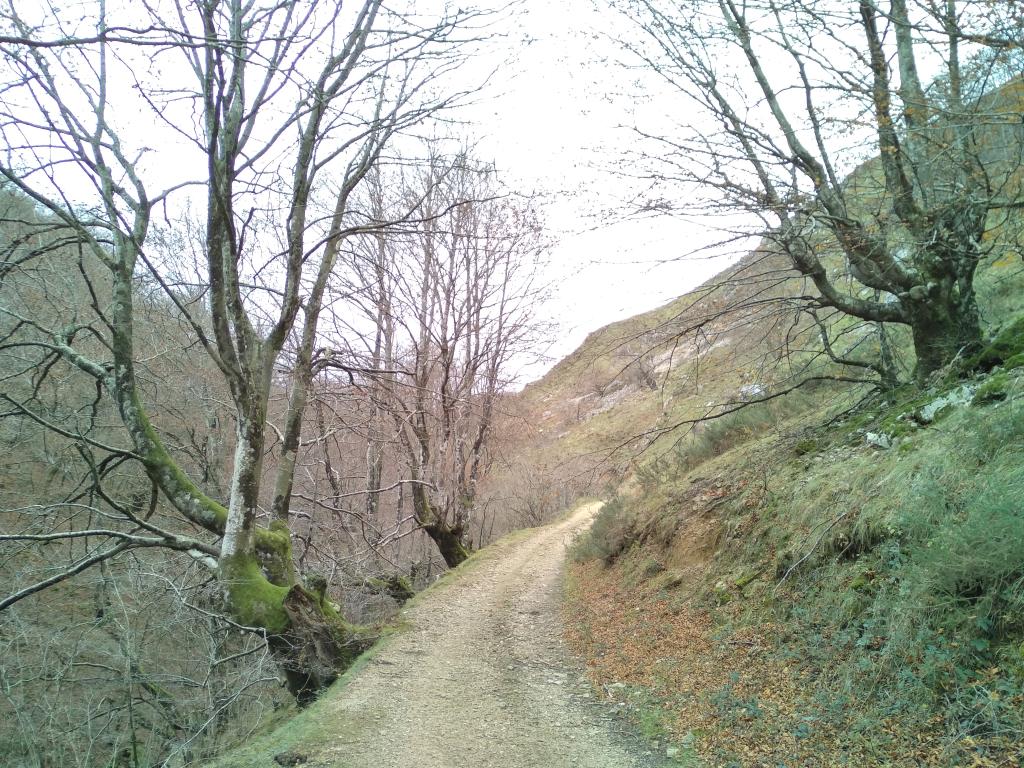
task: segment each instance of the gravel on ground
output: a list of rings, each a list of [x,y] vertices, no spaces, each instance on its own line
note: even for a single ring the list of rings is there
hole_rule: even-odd
[[[274,754],[277,763],[344,768],[652,768],[665,764],[662,758],[636,737],[611,704],[594,692],[578,661],[564,647],[562,620],[563,581],[567,548],[575,534],[587,527],[600,505],[583,506],[562,521],[504,540],[446,583],[420,596],[401,616],[406,627],[383,646],[360,671],[339,688],[329,692],[303,716],[316,720],[318,737],[309,743],[295,737]]]

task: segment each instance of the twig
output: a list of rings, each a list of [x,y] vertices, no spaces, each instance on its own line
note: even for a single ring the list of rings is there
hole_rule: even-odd
[[[821,543],[826,533],[830,530],[850,513],[844,512],[834,519],[822,532],[815,543],[807,552],[807,553],[789,568],[773,589],[773,595],[777,592],[778,588],[782,585],[793,571],[810,557]]]

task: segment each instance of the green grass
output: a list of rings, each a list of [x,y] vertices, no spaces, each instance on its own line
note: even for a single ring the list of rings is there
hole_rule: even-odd
[[[583,562],[597,559],[609,565],[631,546],[634,540],[633,522],[630,516],[626,514],[626,503],[622,497],[616,495],[605,501],[590,527],[574,540],[569,556],[576,562]]]
[[[390,635],[383,638],[359,657],[338,681],[314,703],[302,710],[288,710],[283,715],[283,720],[272,720],[242,744],[209,763],[209,768],[268,768],[277,765],[272,759],[275,755],[298,748],[302,750],[327,744],[344,734],[346,739],[353,738],[370,725],[356,720],[341,721],[336,712],[330,712],[330,699],[344,689],[388,643]]]
[[[943,729],[949,750],[944,759],[975,751],[964,762],[1024,740],[1024,515],[1024,415],[1021,401],[1024,335],[1020,298],[1024,285],[1017,231],[988,234],[993,255],[978,270],[976,282],[983,324],[991,336],[978,353],[951,366],[946,379],[868,397],[868,387],[827,384],[663,436],[641,455],[623,450],[632,492],[612,499],[572,550],[575,559],[619,563],[625,581],[691,594],[695,587],[661,568],[685,517],[709,479],[730,487],[730,495],[713,509],[722,532],[696,595],[728,625],[730,621],[784,625],[779,651],[815,674],[813,694],[823,720],[837,723],[871,755],[884,755],[891,746],[884,723],[896,716],[912,729]],[[754,380],[769,386],[803,375],[837,373],[809,344],[795,344],[788,357],[775,359],[735,333],[732,345],[712,349],[701,360],[678,365],[658,393],[641,388],[610,409],[577,423],[569,417],[550,431],[563,436],[546,444],[551,454],[596,451],[611,445],[640,446],[633,438],[647,430],[697,418],[736,398],[739,386]],[[585,391],[592,380],[613,377],[628,360],[615,342],[654,330],[680,313],[692,319],[705,309],[688,309],[693,293],[659,309],[598,331],[542,383],[548,409]],[[914,358],[907,328],[889,329],[907,380]],[[850,178],[866,201],[879,189],[875,160]],[[975,390],[931,416],[921,409],[959,388],[965,379]],[[858,355],[878,351],[871,340],[860,346],[849,319],[835,324]],[[865,432],[887,435],[893,446],[887,450],[866,445]],[[828,264],[841,270],[841,260],[833,251]]]
[[[1024,482],[1024,376],[1014,369],[980,381],[978,391],[998,388],[999,395],[948,408],[941,419],[903,434],[898,446],[887,451],[871,448],[846,427],[802,431],[795,439],[758,435],[761,415],[735,420],[738,434],[714,433],[645,473],[643,492],[636,500],[613,500],[575,551],[577,558],[655,560],[672,538],[637,534],[686,513],[678,507],[695,475],[714,476],[742,488],[720,509],[726,534],[704,577],[698,598],[728,622],[773,624],[784,627],[777,651],[811,673],[818,717],[850,731],[854,743],[883,757],[895,748],[882,726],[895,716],[908,731],[941,728],[949,755],[1007,756],[1024,734]],[[874,405],[867,426],[893,420],[908,407],[907,398],[891,398],[888,406]],[[716,584],[725,581],[742,601],[739,615],[716,598]],[[655,583],[661,575],[636,567],[628,578]],[[804,402],[822,422],[825,408]],[[764,573],[750,580],[742,574]]]

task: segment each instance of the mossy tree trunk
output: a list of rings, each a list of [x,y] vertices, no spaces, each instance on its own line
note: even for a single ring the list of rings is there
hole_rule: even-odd
[[[414,483],[412,487],[412,495],[415,519],[422,529],[436,545],[448,568],[456,567],[470,557],[471,551],[465,542],[465,529],[461,524],[450,522],[435,509],[430,500],[428,487],[421,483]]]
[[[924,385],[932,374],[944,368],[956,359],[974,355],[982,346],[982,333],[977,304],[972,291],[967,297],[960,297],[955,290],[951,291],[948,286],[934,285],[935,298],[910,303],[910,321],[916,359],[915,377],[920,385]]]
[[[461,526],[450,526],[443,523],[429,523],[421,526],[424,531],[436,545],[440,554],[449,568],[455,568],[470,557],[471,551],[464,541],[465,531]]]
[[[225,616],[237,624],[263,631],[287,676],[290,690],[303,702],[335,678],[363,644],[325,598],[301,585],[292,560],[287,514],[318,319],[326,282],[347,231],[343,224],[348,198],[398,128],[430,112],[411,88],[368,126],[353,127],[353,136],[327,136],[336,126],[338,102],[350,99],[363,82],[370,91],[361,97],[385,99],[359,68],[382,1],[365,0],[351,17],[352,27],[341,30],[334,15],[284,13],[255,22],[251,5],[207,3],[188,7],[189,24],[204,30],[197,48],[182,49],[196,78],[193,94],[202,111],[207,197],[205,225],[198,243],[205,256],[205,294],[198,312],[166,283],[160,268],[144,256],[153,207],[166,198],[147,191],[138,165],[121,151],[122,141],[104,115],[114,108],[101,100],[117,94],[106,86],[106,67],[88,67],[99,81],[82,85],[84,103],[95,105],[95,126],[81,134],[81,116],[59,100],[42,124],[64,125],[77,138],[67,141],[70,162],[92,179],[101,199],[84,219],[67,201],[31,187],[35,177],[0,166],[3,175],[69,227],[110,275],[111,307],[93,306],[108,336],[98,346],[113,358],[94,360],[74,347],[74,332],[53,331],[53,352],[97,380],[117,406],[132,447],[124,456],[139,462],[171,506],[220,545],[163,531],[138,520],[140,528],[166,539],[166,546],[189,553],[216,571],[223,592]],[[215,500],[203,492],[178,463],[152,423],[137,380],[134,301],[139,273],[147,270],[221,374],[234,406],[236,424],[233,468],[227,499]],[[270,149],[250,145],[271,136],[276,174],[281,155],[292,152],[293,177],[282,184],[275,204],[286,211],[286,219],[268,226],[283,234],[283,247],[271,271],[283,284],[254,285],[245,237],[252,236],[251,194],[269,194],[253,159]],[[307,316],[295,365],[293,395],[270,527],[258,523],[270,393],[301,310]],[[352,151],[341,159],[341,185],[334,217],[317,231],[315,246],[307,245],[307,210],[315,179],[329,159],[339,156],[338,144]],[[293,43],[308,36],[340,42],[299,90],[282,87],[294,77]],[[48,95],[61,89],[37,56],[20,59]],[[262,125],[271,114],[290,122],[267,131]],[[287,145],[273,145],[276,130],[288,136]],[[425,34],[423,48],[446,45]],[[251,299],[264,288],[275,302]],[[107,44],[101,42],[97,57],[107,63]],[[278,96],[299,101],[267,107]],[[453,19],[439,20],[439,32],[456,24]],[[402,60],[415,64],[415,43]]]
[[[229,613],[238,622],[265,630],[270,649],[285,675],[289,690],[301,705],[312,701],[320,691],[336,680],[338,676],[370,642],[370,638],[345,622],[328,601],[323,584],[304,585],[295,582],[288,528],[280,521],[275,521],[265,535],[256,555],[237,555],[222,560],[219,567]]]
[[[318,594],[301,584],[293,562],[290,531],[285,520],[273,520],[268,528],[256,526],[255,501],[259,492],[259,474],[252,462],[256,452],[243,431],[238,438],[242,447],[236,451],[236,463],[228,509],[201,492],[186,476],[171,457],[132,394],[130,407],[125,409],[126,422],[140,425],[131,431],[136,437],[137,449],[146,456],[145,469],[173,506],[189,519],[222,539],[216,570],[223,591],[225,614],[240,625],[264,630],[271,650],[286,676],[289,690],[301,704],[309,701],[326,686],[366,647],[366,640],[331,607],[322,589]],[[239,511],[233,521],[231,510],[232,502]]]

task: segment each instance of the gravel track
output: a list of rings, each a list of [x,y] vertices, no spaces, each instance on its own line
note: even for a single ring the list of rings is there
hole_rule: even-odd
[[[316,745],[293,743],[292,754],[301,756],[305,765],[344,768],[563,768],[652,768],[664,763],[637,741],[607,703],[597,701],[577,662],[570,658],[562,643],[561,602],[566,547],[574,534],[588,526],[599,504],[583,506],[567,519],[500,543],[452,581],[421,596],[402,616],[409,626],[392,639],[344,687],[321,700],[310,715],[337,736],[318,739]]]

